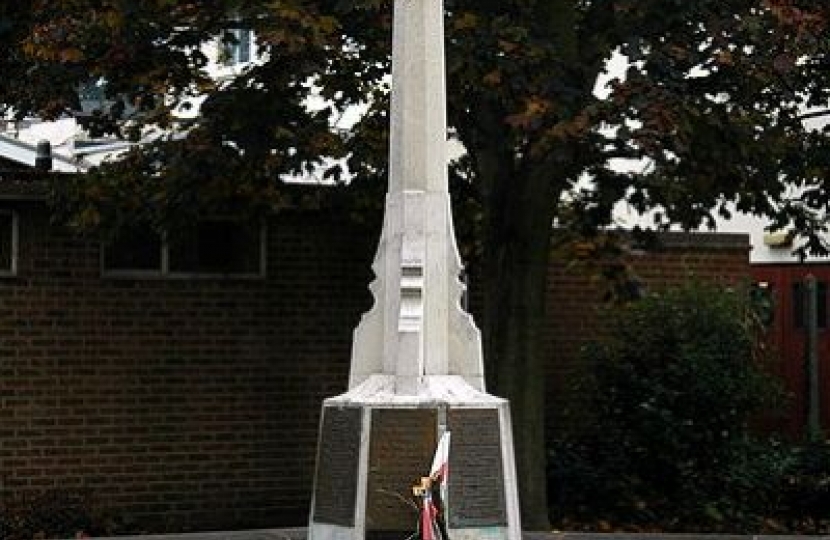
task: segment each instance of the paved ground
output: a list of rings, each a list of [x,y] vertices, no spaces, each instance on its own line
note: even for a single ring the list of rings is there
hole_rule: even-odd
[[[723,535],[701,534],[636,534],[614,533],[560,533],[525,532],[522,540],[675,540],[819,540],[830,540],[830,536],[758,535]],[[277,529],[177,534],[161,535],[126,536],[114,537],[110,540],[306,540],[306,528],[294,528],[292,529]]]
[[[157,535],[122,536],[114,537],[110,537],[110,540],[306,540],[306,528],[294,528],[292,529],[277,529],[234,531],[225,531],[177,534]],[[101,537],[96,537],[96,540],[108,540]]]

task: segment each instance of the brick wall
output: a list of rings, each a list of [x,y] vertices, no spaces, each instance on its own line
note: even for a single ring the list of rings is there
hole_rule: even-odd
[[[371,302],[366,286],[374,240],[326,217],[294,215],[282,218],[269,228],[267,279],[260,280],[176,279],[101,279],[98,244],[55,231],[43,209],[24,204],[20,209],[20,276],[0,279],[0,489],[7,498],[54,489],[87,491],[96,503],[134,518],[151,529],[253,527],[303,523],[307,514],[321,398],[344,391],[350,353],[352,329]]]
[[[136,520],[150,530],[245,528],[303,524],[307,517],[321,399],[345,390],[353,327],[372,302],[367,288],[376,235],[325,214],[284,214],[269,225],[267,275],[264,279],[127,279],[101,278],[99,245],[50,226],[46,209],[35,203],[16,203],[20,216],[19,276],[0,279],[0,495],[2,500],[52,490],[76,490],[89,494],[94,504]],[[596,316],[598,284],[580,271],[552,261],[549,291],[550,408],[553,427],[559,426],[570,403],[579,403],[573,382],[579,373],[578,348],[602,328]],[[687,244],[679,237],[662,252],[634,262],[638,273],[650,287],[681,280],[691,273],[703,278],[738,279],[747,274],[747,238],[712,239],[711,245]]]

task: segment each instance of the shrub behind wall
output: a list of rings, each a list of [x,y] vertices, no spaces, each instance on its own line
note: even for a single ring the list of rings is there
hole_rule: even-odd
[[[578,441],[560,441],[554,447],[552,477],[555,501],[559,502],[565,513],[589,512],[592,516],[619,522],[660,524],[661,528],[684,530],[752,528],[760,517],[769,515],[786,464],[779,447],[753,433],[750,423],[757,415],[773,405],[778,388],[763,367],[770,360],[759,339],[762,327],[746,290],[697,284],[689,284],[650,295],[615,312],[609,319],[608,338],[586,347],[586,361],[594,366],[591,402],[597,418]]]

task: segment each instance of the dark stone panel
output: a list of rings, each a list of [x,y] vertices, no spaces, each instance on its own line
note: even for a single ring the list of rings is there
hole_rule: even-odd
[[[418,512],[412,504],[413,500],[411,488],[423,476],[428,475],[437,441],[437,409],[377,409],[373,411],[372,418],[366,522],[367,536],[384,531],[402,531],[407,533],[399,538],[404,538],[416,530]]]
[[[318,452],[318,466],[315,485],[314,521],[350,527],[354,524],[361,430],[361,409],[353,407],[349,408],[323,407],[322,428]]]
[[[450,527],[455,528],[502,526],[507,524],[498,409],[450,409],[448,416],[448,428],[452,434],[449,465],[449,489],[448,500]]]

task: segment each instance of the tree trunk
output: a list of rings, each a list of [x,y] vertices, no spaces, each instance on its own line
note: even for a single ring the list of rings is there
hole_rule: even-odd
[[[550,214],[531,209],[533,203],[529,188],[526,193],[510,196],[501,203],[528,217],[514,215],[513,226],[505,224],[492,230],[485,251],[485,306],[484,329],[486,354],[490,362],[490,384],[495,393],[510,400],[514,427],[518,474],[524,527],[529,530],[544,530],[549,528],[547,499],[545,425],[545,373],[542,336],[545,320],[545,297],[551,221],[538,218]],[[547,197],[540,196],[548,207],[553,206]]]
[[[489,391],[510,400],[511,406],[523,528],[527,530],[549,530],[546,473],[545,416],[545,376],[542,334],[545,321],[545,296],[550,236],[554,205],[552,189],[551,171],[538,166],[536,171],[518,170],[514,154],[495,136],[474,155],[484,192],[485,231],[482,270],[484,294],[484,309],[482,325],[486,371]]]

